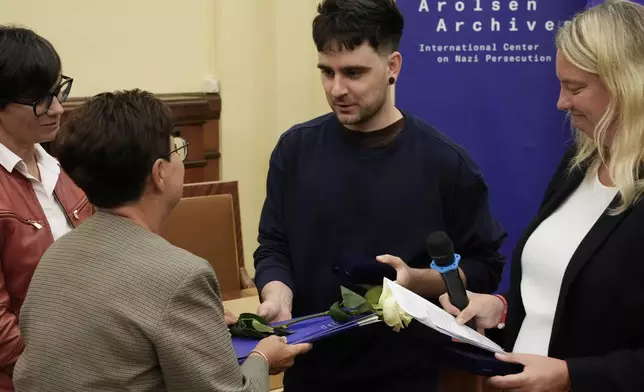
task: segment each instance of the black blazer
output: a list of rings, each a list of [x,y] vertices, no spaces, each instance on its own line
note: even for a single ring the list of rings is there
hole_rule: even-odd
[[[644,200],[617,216],[603,214],[583,240],[572,257],[564,275],[557,305],[549,348],[549,356],[567,360],[573,392],[596,391],[644,391]],[[509,306],[503,346],[508,351],[512,350],[525,315],[520,289],[522,276],[521,257],[526,241],[541,222],[554,212],[579,185],[585,176],[586,169],[569,172],[568,167],[574,151],[570,150],[564,157],[548,186],[540,211],[528,227],[515,248],[511,270],[510,288],[507,297]],[[618,201],[618,195],[612,204]]]

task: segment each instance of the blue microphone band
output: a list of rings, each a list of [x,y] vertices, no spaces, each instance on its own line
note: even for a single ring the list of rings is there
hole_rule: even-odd
[[[438,272],[443,273],[458,269],[459,264],[461,257],[460,255],[455,253],[454,255],[454,259],[453,263],[447,266],[443,267],[436,265],[435,261],[432,260],[431,264],[430,265],[431,269],[437,270]]]

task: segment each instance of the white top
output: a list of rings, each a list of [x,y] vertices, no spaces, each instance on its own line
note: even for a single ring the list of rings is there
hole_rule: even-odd
[[[15,169],[29,180],[34,190],[38,200],[45,214],[55,240],[70,231],[72,227],[62,207],[54,195],[54,191],[60,172],[60,167],[58,161],[50,155],[38,144],[35,145],[35,151],[38,168],[40,173],[41,181],[30,175],[27,166],[23,160],[0,142],[0,163],[7,171],[11,172]]]
[[[539,225],[526,242],[521,259],[522,268],[521,292],[526,314],[514,347],[513,352],[535,354],[547,356],[557,303],[564,274],[571,258],[581,242],[608,207],[618,192],[616,188],[603,186],[596,175],[587,177],[580,185],[556,211]]]

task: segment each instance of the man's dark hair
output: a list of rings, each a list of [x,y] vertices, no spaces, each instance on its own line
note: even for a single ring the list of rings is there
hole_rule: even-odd
[[[161,101],[148,92],[136,90],[98,94],[72,112],[56,139],[55,148],[57,157],[63,169],[86,194],[90,202],[100,208],[114,208],[138,201],[143,193],[154,163],[159,158],[169,159],[170,147],[170,138],[173,133],[174,125],[170,109]]]
[[[404,18],[393,0],[323,0],[317,7],[318,14],[313,20],[313,38],[318,52],[325,52],[329,50],[353,50],[366,42],[375,50],[381,52],[387,50],[394,51],[398,50],[404,26]]]
[[[10,26],[0,26],[0,109],[4,109],[11,101],[18,99],[37,99],[49,92],[54,88],[61,74],[61,59],[51,43],[31,30],[25,28]]]

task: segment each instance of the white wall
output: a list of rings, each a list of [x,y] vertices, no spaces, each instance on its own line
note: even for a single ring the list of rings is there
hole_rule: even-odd
[[[102,1],[81,0],[0,0],[0,23],[20,24],[33,29],[51,41],[61,56],[64,73],[75,79],[72,96],[89,96],[102,91],[139,87],[157,93],[201,92],[204,78],[214,76],[220,79],[222,102],[221,134],[222,180],[239,180],[246,265],[252,275],[252,253],[256,247],[257,226],[264,197],[269,155],[279,135],[292,125],[328,111],[316,67],[317,55],[311,36],[311,26],[318,0],[117,0]]]

